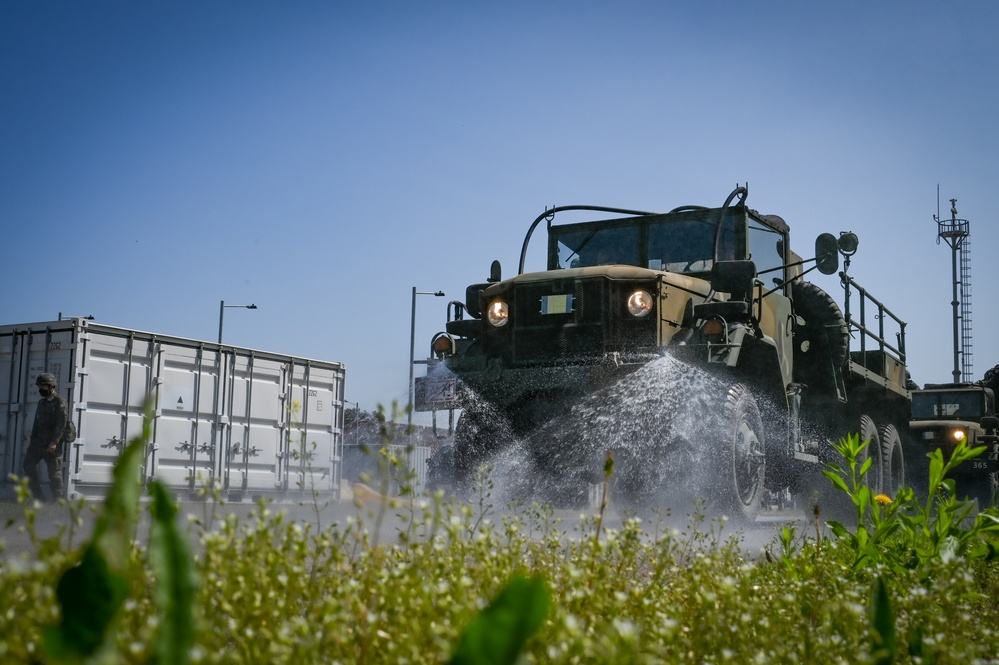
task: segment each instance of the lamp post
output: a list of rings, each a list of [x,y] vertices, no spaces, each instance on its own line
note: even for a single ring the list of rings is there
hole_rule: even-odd
[[[409,375],[409,383],[408,420],[407,429],[411,431],[412,425],[415,393],[414,372],[415,356],[415,337],[416,309],[417,295],[431,295],[437,297],[445,297],[444,291],[428,292],[419,292],[414,285],[412,289],[411,341],[410,350]]]
[[[242,305],[225,305],[224,300],[220,300],[219,321],[218,342],[221,346],[223,335],[223,330],[224,310],[227,308],[236,308],[257,309],[256,304]]]

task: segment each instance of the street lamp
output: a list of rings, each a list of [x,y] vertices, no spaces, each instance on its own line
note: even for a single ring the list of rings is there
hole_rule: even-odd
[[[236,308],[257,309],[256,304],[244,305],[225,305],[223,300],[220,301],[219,320],[218,343],[221,345],[223,336],[223,328],[224,310],[227,308]]]
[[[414,371],[415,357],[414,359],[415,347],[415,337],[416,307],[417,295],[430,295],[438,297],[445,297],[444,291],[428,292],[417,292],[415,285],[412,290],[411,340],[410,351],[409,374],[409,388],[408,429],[411,433],[413,415],[415,394]]]

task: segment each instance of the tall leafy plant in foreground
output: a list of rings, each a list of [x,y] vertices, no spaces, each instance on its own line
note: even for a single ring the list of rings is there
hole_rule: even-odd
[[[141,575],[133,575],[133,541],[138,517],[142,462],[150,436],[151,405],[146,405],[141,435],[130,441],[115,466],[112,485],[97,518],[91,540],[84,545],[79,560],[63,572],[57,583],[56,596],[62,614],[59,622],[43,629],[43,650],[55,663],[114,662],[115,626],[130,588],[130,579]],[[194,601],[196,588],[191,555],[187,542],[176,525],[176,509],[166,487],[153,480],[149,486],[152,497],[152,516],[149,551],[150,569],[155,578],[154,599],[159,615],[158,632],[154,640],[150,662],[186,664],[195,633]]]
[[[985,447],[970,447],[966,440],[957,445],[945,463],[941,449],[934,450],[929,456],[928,492],[921,502],[911,487],[903,487],[894,498],[881,493],[872,497],[866,478],[872,464],[871,457],[862,455],[870,441],[861,441],[859,435],[852,434],[832,445],[844,459],[844,466],[832,464],[823,472],[837,487],[848,495],[856,511],[857,527],[852,531],[839,521],[829,521],[829,526],[836,538],[854,552],[853,569],[885,565],[897,572],[912,571],[919,577],[926,577],[932,564],[952,562],[956,559],[990,561],[999,560],[999,553],[994,540],[999,531],[999,518],[988,512],[980,512],[968,522],[974,507],[974,501],[958,500],[955,481],[947,476],[959,465],[984,453]],[[880,575],[874,579],[869,606],[869,629],[871,636],[871,658],[879,665],[895,663],[896,641],[895,615],[884,578]],[[913,632],[907,645],[909,656],[924,662],[926,647],[921,626]]]
[[[838,521],[830,521],[829,526],[835,536],[855,552],[854,566],[885,564],[896,569],[911,569],[921,567],[936,559],[948,560],[958,557],[991,561],[999,559],[995,538],[999,533],[999,517],[984,510],[971,517],[975,502],[957,499],[956,482],[948,476],[959,465],[983,453],[986,447],[970,447],[965,440],[955,447],[949,459],[944,461],[942,450],[937,449],[929,455],[929,484],[925,500],[919,500],[911,487],[902,488],[894,498],[881,493],[872,498],[865,478],[871,466],[870,456],[861,464],[862,454],[869,442],[860,440],[859,435],[851,434],[833,445],[846,462],[844,467],[833,464],[823,473],[841,490],[847,494],[856,510],[857,526],[853,531]]]

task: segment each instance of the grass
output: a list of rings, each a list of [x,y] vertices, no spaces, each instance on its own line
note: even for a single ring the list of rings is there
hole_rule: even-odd
[[[499,513],[491,506],[487,471],[480,474],[478,495],[468,503],[406,493],[405,472],[386,454],[381,474],[402,483],[404,496],[394,504],[381,503],[373,515],[361,509],[342,526],[296,521],[264,501],[244,519],[218,511],[214,520],[197,520],[184,537],[164,490],[153,488],[155,513],[148,537],[137,538],[138,483],[126,467],[119,475],[124,488],[107,499],[88,540],[67,547],[68,533],[35,540],[32,556],[0,558],[0,662],[229,663],[987,663],[999,661],[999,581],[994,545],[994,513],[969,520],[940,475],[941,496],[917,504],[908,494],[873,501],[860,479],[864,467],[849,462],[864,445],[852,437],[840,443],[846,463],[829,471],[858,508],[858,527],[832,526],[832,538],[822,538],[820,506],[814,527],[785,526],[763,556],[747,556],[736,537],[724,537],[720,522],[693,511],[684,529],[632,518],[608,528],[601,509],[568,532],[550,508],[535,503]],[[388,510],[405,521],[392,542],[379,542],[377,529]],[[19,526],[31,532],[38,509],[22,484]],[[104,584],[67,586],[81,569]],[[67,503],[68,519],[77,521],[83,503]]]

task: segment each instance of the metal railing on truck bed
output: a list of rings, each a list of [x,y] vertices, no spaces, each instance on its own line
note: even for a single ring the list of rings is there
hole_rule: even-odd
[[[905,344],[905,323],[852,278],[841,271],[840,276],[844,289],[844,317],[847,324],[852,348],[853,332],[859,331],[859,351],[850,350],[848,368],[851,373],[876,382],[903,394],[907,393],[907,382]],[[859,296],[859,319],[855,319],[851,312],[851,289],[855,289]],[[892,321],[897,330],[892,330],[897,341],[894,346],[886,340],[886,319],[890,326]],[[877,322],[876,331],[868,324],[867,311],[870,306],[876,309],[874,316]]]

